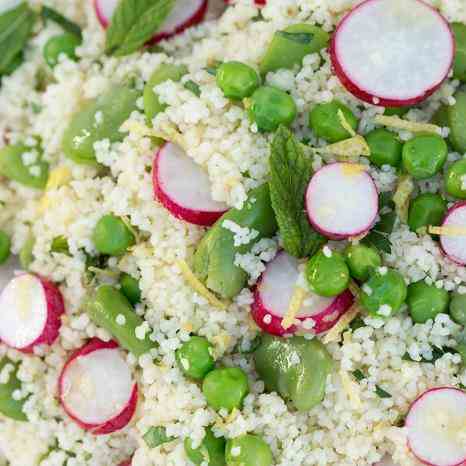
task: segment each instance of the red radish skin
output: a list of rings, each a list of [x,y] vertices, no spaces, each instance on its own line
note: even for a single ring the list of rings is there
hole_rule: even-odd
[[[440,235],[440,242],[442,250],[449,259],[455,263],[462,266],[466,265],[466,235],[463,233],[457,236],[447,235]],[[459,228],[466,231],[466,201],[456,203],[450,208],[445,217],[442,227]]]
[[[119,464],[121,465],[118,466],[132,466],[132,459],[128,459],[130,460],[127,460]]]
[[[447,78],[453,64],[455,53],[455,40],[448,21],[436,10],[430,5],[420,0],[365,0],[350,11],[339,24],[332,38],[329,51],[334,71],[345,88],[356,97],[368,103],[388,107],[394,107],[413,106],[423,101],[437,90]],[[366,63],[370,70],[365,81],[359,74],[363,68],[358,60],[362,57],[372,57],[385,56],[389,53],[385,44],[381,44],[379,52],[373,48],[390,35],[383,30],[383,24],[392,24],[391,18],[385,19],[380,17],[380,13],[388,15],[387,10],[390,5],[395,5],[397,1],[400,3],[400,18],[405,17],[407,12],[417,7],[430,21],[437,20],[434,30],[440,34],[439,39],[432,41],[444,45],[444,50],[437,50],[437,55],[445,59],[443,61],[432,58],[431,63],[438,63],[440,68],[435,75],[433,69],[431,79],[423,83],[417,83],[416,89],[410,89],[405,95],[401,95],[403,87],[393,79],[397,70],[400,74],[400,81],[403,81],[403,76],[415,76],[416,71],[422,79],[426,79],[425,66],[413,64],[413,56],[407,56],[404,62],[406,69],[390,60],[379,60],[386,66],[391,66],[390,70],[384,69],[377,73],[377,63]],[[393,56],[402,57],[402,51],[413,50],[414,56],[423,58],[422,49],[426,43],[416,44],[416,39],[410,40],[409,31],[414,29],[410,26],[404,27],[401,20],[399,36],[406,38],[406,46],[392,51]],[[358,22],[353,26],[355,15],[361,15],[370,9],[375,11],[376,4],[380,4],[379,21],[381,21],[382,27],[363,28]],[[382,86],[376,82],[380,83],[384,81],[379,76],[391,76],[392,89],[382,92]],[[349,49],[346,53],[341,49],[352,46],[347,44],[353,44],[357,46],[371,47],[371,51],[363,49],[358,53]],[[374,37],[361,37],[359,42],[354,36],[363,34],[364,30],[370,30]],[[345,63],[345,54],[347,62],[359,55],[355,64]],[[413,2],[409,7],[406,2]],[[418,50],[413,49],[419,44]],[[412,15],[417,15],[413,10]],[[416,54],[416,50],[422,51]],[[373,78],[374,82],[369,83]]]
[[[392,459],[389,455],[386,455],[382,460],[374,464],[373,466],[401,466],[396,464],[395,464]]]
[[[153,174],[153,186],[155,198],[177,218],[196,225],[205,226],[212,226],[227,210],[226,204],[213,201],[210,194],[210,183],[207,176],[197,164],[193,161],[177,146],[171,143],[166,143],[157,153],[154,159]]]
[[[61,324],[61,318],[65,311],[64,301],[61,292],[54,284],[46,279],[36,275],[24,273],[14,277],[3,290],[0,299],[0,308],[9,309],[11,318],[15,318],[12,314],[14,308],[12,301],[17,305],[27,306],[23,309],[16,309],[18,315],[22,312],[33,313],[29,318],[17,315],[14,323],[0,320],[0,338],[3,343],[24,353],[32,353],[34,348],[39,345],[52,345],[58,337]],[[18,329],[16,333],[11,330],[11,325],[17,326],[21,324],[29,324],[38,325],[30,335],[25,336],[22,329]],[[32,297],[30,293],[42,293],[41,296]],[[35,303],[26,301],[36,298],[40,301]]]
[[[122,429],[130,422],[136,410],[138,398],[138,392],[137,383],[133,383],[130,394],[123,409],[113,417],[101,423],[96,424],[85,422],[69,407],[66,400],[70,392],[65,388],[67,372],[70,368],[79,358],[83,358],[97,351],[106,350],[118,349],[119,345],[114,341],[105,342],[94,337],[89,343],[74,352],[68,360],[63,368],[58,381],[58,395],[62,406],[67,415],[83,429],[89,431],[95,435],[105,435]],[[103,390],[107,390],[111,387],[103,387]]]

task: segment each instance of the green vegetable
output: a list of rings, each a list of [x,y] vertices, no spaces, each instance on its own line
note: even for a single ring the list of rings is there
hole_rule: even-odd
[[[410,109],[410,107],[386,107],[384,113],[384,115],[389,116],[397,116],[401,117],[405,115]]]
[[[395,133],[382,128],[374,130],[367,134],[365,138],[370,150],[370,161],[375,165],[379,167],[386,165],[397,167],[401,163],[402,148],[402,144]]]
[[[403,166],[407,173],[416,179],[420,180],[432,177],[441,170],[447,158],[448,152],[448,148],[444,139],[438,135],[434,134],[420,134],[405,143],[403,147],[402,154]]]
[[[358,120],[347,106],[337,100],[316,105],[309,113],[309,126],[317,137],[324,139],[332,144],[346,139],[352,136],[342,124],[342,119],[346,121],[355,132],[358,126]]]
[[[185,342],[175,353],[177,363],[181,371],[188,377],[199,380],[204,378],[215,366],[215,362],[213,356],[213,348],[206,338],[196,336],[192,336],[189,341]]]
[[[361,381],[366,378],[366,377],[362,371],[358,369],[354,371],[353,370],[352,374],[354,377],[358,382]]]
[[[378,250],[382,252],[391,253],[391,243],[389,237],[393,230],[397,218],[395,212],[392,211],[387,213],[380,216],[380,221],[375,225],[367,236],[363,238],[362,243],[363,244],[373,247]]]
[[[403,278],[400,273],[392,269],[384,268],[384,271],[377,269],[370,277],[366,284],[362,289],[360,300],[363,307],[372,315],[383,317],[389,317],[397,313],[406,299],[407,295],[407,287]]]
[[[416,232],[421,228],[431,226],[429,225],[437,226],[441,224],[447,210],[447,204],[440,194],[428,193],[423,193],[418,196],[411,202],[409,210],[408,220],[408,224],[412,232]]]
[[[108,27],[106,37],[106,53],[121,56],[128,55],[136,51],[150,39],[151,39],[163,23],[170,13],[174,5],[174,0],[120,0],[116,9],[113,14],[110,26]]]
[[[122,219],[110,214],[102,217],[97,223],[92,234],[92,238],[94,245],[99,253],[114,256],[119,256],[124,254],[127,252],[128,248],[135,244],[135,238],[133,233]]]
[[[349,269],[342,255],[335,251],[330,250],[331,256],[329,257],[321,250],[314,255],[307,263],[305,272],[308,285],[313,292],[321,296],[330,297],[339,295],[348,287],[350,279]]]
[[[222,437],[216,437],[210,428],[206,428],[206,434],[200,446],[194,450],[192,447],[192,442],[189,437],[185,439],[184,444],[185,453],[190,461],[194,464],[199,466],[204,463],[208,466],[225,466],[225,439]]]
[[[42,6],[41,15],[44,20],[50,20],[61,26],[63,30],[67,32],[76,36],[81,39],[82,35],[81,29],[79,25],[71,21],[53,8],[48,7],[44,5]]]
[[[24,61],[24,53],[21,51],[12,59],[8,66],[4,69],[3,74],[4,76],[8,76],[12,74],[20,66],[21,66]],[[0,77],[1,79],[1,74]]]
[[[273,458],[271,450],[267,443],[260,436],[249,434],[244,435],[228,440],[226,447],[226,464],[229,466],[271,466],[273,462]]]
[[[201,93],[201,92],[200,88],[198,84],[191,80],[188,80],[184,85],[184,87],[198,97],[200,97]]]
[[[31,233],[29,235],[23,244],[19,252],[19,261],[21,266],[24,270],[28,270],[30,265],[34,261],[33,250],[35,243],[35,238]]]
[[[9,259],[11,251],[11,241],[9,236],[2,230],[0,230],[0,265],[3,264]]]
[[[466,366],[466,342],[462,341],[458,343],[457,344],[455,347],[456,352],[461,355],[462,363],[463,367]]]
[[[457,161],[450,166],[447,171],[445,175],[445,188],[448,194],[454,197],[461,199],[466,199],[466,158]]]
[[[249,387],[248,378],[244,371],[239,368],[225,368],[215,369],[208,373],[204,379],[202,386],[202,390],[208,405],[214,409],[219,410],[223,408],[230,411],[235,408],[240,409],[244,399],[249,392]]]
[[[382,399],[386,398],[390,398],[393,396],[379,386],[377,384],[375,387],[375,392],[379,398],[383,398]]]
[[[183,76],[188,73],[188,69],[183,65],[161,64],[154,72],[145,86],[143,96],[144,110],[148,121],[151,122],[154,117],[159,113],[164,111],[167,105],[160,103],[158,96],[154,91],[154,87],[168,80],[171,80],[175,82],[180,81]]]
[[[291,126],[297,115],[297,107],[292,97],[284,91],[274,87],[268,86],[262,86],[256,90],[250,99],[249,114],[250,119],[257,124],[258,129],[263,132],[270,132],[275,131],[280,125]]]
[[[282,126],[277,130],[271,145],[271,154],[269,159],[270,169],[270,195],[285,250],[290,254],[296,257],[304,257],[314,254],[326,240],[311,227],[305,211],[305,192],[312,173],[311,161],[305,156],[299,143],[290,131]]]
[[[432,358],[430,359],[421,356],[420,359],[416,360],[412,359],[409,355],[409,353],[405,353],[402,358],[403,360],[407,361],[423,363],[432,363],[444,356],[444,355],[448,353],[451,354],[455,353],[455,350],[450,348],[444,347],[446,348],[442,348],[435,346],[434,346],[432,350]]]
[[[466,294],[453,293],[450,303],[450,313],[451,317],[457,324],[461,325],[466,326]]]
[[[305,56],[319,51],[327,46],[329,39],[329,34],[317,26],[300,23],[288,27],[283,31],[277,31],[274,35],[272,40],[260,64],[260,72],[264,75],[269,72],[281,69],[292,69],[297,65],[301,65]]]
[[[118,85],[112,87],[104,94],[97,98],[87,102],[73,117],[63,137],[62,148],[66,156],[77,163],[84,164],[97,165],[94,143],[108,138],[111,143],[124,140],[124,133],[120,132],[120,128],[136,108],[136,101],[139,96],[139,92],[124,86]]]
[[[7,146],[0,150],[0,175],[4,176],[9,179],[17,182],[25,186],[35,189],[44,189],[47,183],[49,170],[49,166],[47,162],[41,160],[41,156],[38,148],[33,148],[20,144]],[[35,161],[27,165],[23,159],[23,154],[32,152],[33,150],[38,154]]]
[[[54,238],[51,244],[51,246],[50,251],[54,253],[59,253],[67,255],[70,255],[68,241],[65,236],[59,236]]]
[[[135,312],[127,298],[117,289],[109,285],[102,285],[85,301],[85,308],[87,313],[93,322],[105,329],[116,339],[121,346],[137,356],[147,353],[156,346],[150,339],[147,333],[143,341],[136,337],[136,328],[143,324],[143,320]],[[123,319],[123,323],[118,322],[120,315]]]
[[[255,70],[246,64],[236,61],[222,63],[218,68],[216,74],[217,85],[222,90],[225,97],[234,100],[240,100],[247,97],[250,97],[260,85],[260,79]]]
[[[130,302],[132,305],[138,304],[141,300],[141,291],[139,287],[139,282],[134,277],[124,272],[120,278],[120,290]]]
[[[14,368],[10,374],[8,382],[5,384],[0,383],[0,412],[5,416],[18,421],[27,421],[27,418],[23,411],[23,406],[26,399],[18,400],[13,399],[13,392],[21,389],[21,383],[17,377],[18,364],[14,363],[5,356],[0,362],[0,372],[4,369],[7,364],[11,364]]]
[[[155,448],[165,443],[171,442],[176,438],[167,436],[165,427],[159,426],[156,427],[152,427],[142,436],[147,446],[151,449]]]
[[[454,78],[466,82],[466,25],[459,23],[451,23],[450,25],[455,36],[456,50],[454,65]]]
[[[44,58],[48,65],[52,68],[58,63],[60,55],[63,54],[75,62],[77,58],[76,53],[76,48],[80,45],[81,41],[75,34],[65,33],[51,37],[46,43],[43,50]]]
[[[407,302],[410,314],[414,322],[423,324],[430,319],[435,319],[436,316],[441,313],[447,312],[450,298],[448,293],[445,289],[440,289],[433,285],[428,285],[423,281],[419,281],[408,286]]]
[[[250,191],[249,196],[242,209],[232,209],[222,216],[207,233],[201,241],[194,255],[194,271],[200,280],[205,283],[208,288],[225,298],[233,298],[244,288],[248,280],[248,275],[243,269],[235,265],[235,257],[237,253],[244,254],[250,251],[254,244],[261,239],[272,237],[277,229],[275,218],[271,205],[268,185],[265,184]],[[258,231],[259,235],[247,244],[235,246],[234,241],[234,234],[224,226],[224,221],[231,221],[242,227]]]
[[[320,403],[324,397],[327,377],[332,370],[333,362],[324,345],[317,339],[307,340],[303,337],[282,338],[264,334],[260,345],[254,354],[256,370],[269,391],[276,391],[286,400],[291,402],[298,411],[307,411]]]
[[[350,244],[345,251],[345,256],[348,267],[352,277],[361,281],[366,281],[373,270],[382,265],[381,257],[376,248],[361,243],[359,244]]]

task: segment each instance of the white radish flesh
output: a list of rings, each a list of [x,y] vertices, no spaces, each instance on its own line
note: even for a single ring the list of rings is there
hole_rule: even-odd
[[[275,335],[282,336],[286,334],[292,334],[298,331],[306,332],[311,331],[318,334],[326,331],[333,327],[339,319],[351,306],[353,302],[353,296],[348,290],[336,297],[330,298],[318,296],[307,289],[302,307],[295,317],[301,323],[284,329],[282,322],[289,308],[291,300],[297,284],[299,275],[298,266],[298,260],[284,252],[280,252],[267,266],[256,288],[254,296],[254,302],[251,308],[252,315],[257,324],[266,332]]]
[[[65,312],[63,299],[59,290],[51,282],[32,274],[23,273],[13,278],[3,290],[0,296],[0,308],[2,312],[0,318],[0,340],[9,346],[24,352],[31,352],[34,346],[44,344],[51,345],[57,337],[61,323],[61,316]]]
[[[445,228],[445,234],[440,234],[440,241],[442,249],[451,260],[460,265],[466,265],[466,202],[459,202],[452,207],[448,212],[442,225],[442,228]]]
[[[367,232],[374,225],[378,212],[378,192],[373,180],[369,174],[358,165],[346,163],[333,163],[325,166],[316,172],[309,183],[306,194],[306,208],[310,222],[316,230],[331,239],[343,239],[360,235]]]
[[[207,175],[200,166],[195,163],[180,147],[172,143],[166,143],[158,152],[154,161],[153,176],[153,183],[155,196],[175,217],[194,224],[206,226],[212,225],[227,209],[227,205],[213,200],[211,193],[211,184]]]
[[[447,77],[453,63],[455,48],[454,38],[447,20],[431,6],[419,0],[366,0],[354,8],[341,22],[334,33],[330,50],[332,63],[336,73],[346,88],[357,97],[372,104],[395,107],[417,104],[433,93]]]
[[[466,460],[466,392],[452,387],[441,387],[426,391],[412,403],[405,423],[407,431],[409,449],[423,463],[434,466],[462,466]]]

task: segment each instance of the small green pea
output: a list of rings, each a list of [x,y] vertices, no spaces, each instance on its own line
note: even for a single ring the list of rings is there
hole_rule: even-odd
[[[395,133],[382,128],[380,128],[372,131],[366,135],[366,141],[370,149],[370,160],[374,165],[381,167],[384,165],[388,165],[396,167],[400,164],[402,153],[402,144]]]
[[[262,86],[256,90],[250,99],[249,115],[250,119],[256,123],[259,130],[265,132],[275,131],[281,124],[288,126],[294,121],[297,115],[297,107],[292,97],[284,91],[270,86]]]
[[[448,193],[452,196],[461,199],[466,199],[466,158],[454,162],[448,169],[445,175],[445,188]]]
[[[461,325],[466,326],[466,294],[454,293],[452,296],[450,303],[450,313],[451,317],[457,324]]]
[[[403,278],[400,273],[392,269],[388,269],[385,267],[378,269],[372,273],[369,279],[363,287],[360,299],[362,305],[370,314],[381,317],[389,317],[397,313],[406,299],[407,295],[407,287]]]
[[[10,238],[4,231],[0,230],[0,264],[4,264],[8,259],[10,257],[11,249],[11,242]]]
[[[439,314],[444,312],[448,309],[449,299],[449,295],[447,291],[443,289],[440,289],[433,285],[428,285],[423,280],[412,284],[408,286],[407,302],[410,314],[414,322],[419,323],[426,323],[429,319],[433,319]]]
[[[434,134],[420,134],[405,143],[403,147],[402,154],[403,166],[407,173],[417,179],[426,179],[432,177],[441,170],[447,158],[448,152],[448,148],[444,139],[438,135]]]
[[[52,68],[58,63],[60,55],[64,53],[67,57],[75,62],[77,58],[76,53],[76,49],[81,43],[80,38],[73,34],[69,33],[64,33],[51,37],[45,44],[43,51],[44,58],[48,65]]]
[[[350,278],[349,270],[342,255],[335,251],[331,251],[327,246],[314,255],[307,263],[305,272],[308,285],[312,291],[319,295],[329,297],[335,296],[343,292],[348,286]]]
[[[466,25],[462,23],[451,23],[451,27],[455,37],[456,50],[455,54],[454,69],[454,78],[466,82]]]
[[[384,113],[384,115],[389,116],[397,116],[401,117],[405,115],[410,109],[410,107],[386,107]]]
[[[369,277],[371,271],[382,265],[382,260],[379,253],[374,247],[365,245],[360,243],[361,244],[353,244],[348,246],[345,251],[346,262],[349,268],[352,277],[361,281],[366,281]]]
[[[247,97],[250,97],[260,85],[260,79],[256,71],[249,66],[243,63],[235,61],[222,63],[217,70],[216,78],[218,87],[222,90],[225,97],[235,100],[240,100]]]
[[[207,401],[208,405],[216,410],[225,409],[230,411],[235,408],[240,409],[244,399],[249,392],[249,387],[247,375],[240,368],[221,368],[214,370],[207,374],[203,382],[202,389],[204,395]]]
[[[193,336],[178,349],[175,354],[177,363],[181,371],[188,377],[199,380],[204,378],[208,373],[214,369],[215,363],[213,356],[213,347],[205,338],[197,336]]]
[[[18,364],[13,362],[6,357],[4,357],[0,362],[0,373],[6,365],[10,364],[14,366],[14,370],[10,373],[8,382],[5,384],[0,384],[0,412],[5,416],[15,420],[25,422],[27,418],[23,411],[23,406],[25,402],[25,399],[20,400],[16,400],[12,397],[14,392],[21,389],[21,383],[17,377]]]
[[[227,441],[226,450],[226,462],[228,466],[272,466],[273,458],[271,450],[268,444],[259,436],[250,434],[246,434]]]
[[[441,195],[432,193],[423,193],[418,196],[411,202],[408,217],[408,224],[412,232],[415,232],[424,227],[440,225],[445,215],[447,208],[447,204]]]
[[[92,235],[93,242],[98,252],[113,256],[119,256],[124,254],[128,249],[130,247],[135,244],[135,239],[134,235],[122,219],[113,215],[106,215],[97,222]]]
[[[225,449],[226,443],[224,438],[215,436],[211,428],[206,428],[206,434],[200,446],[194,450],[192,447],[192,442],[190,438],[186,438],[184,442],[184,449],[189,460],[194,464],[199,466],[203,464],[207,466],[225,466]]]
[[[120,278],[120,290],[133,305],[138,304],[141,300],[141,291],[139,287],[139,282],[134,277],[124,272]]]

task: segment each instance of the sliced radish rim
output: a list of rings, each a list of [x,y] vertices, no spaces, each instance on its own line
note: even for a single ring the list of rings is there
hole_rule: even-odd
[[[447,232],[450,231],[451,233],[440,235],[440,243],[443,251],[451,260],[459,265],[466,265],[466,201],[462,202],[459,202],[452,206],[447,213],[441,228]]]

